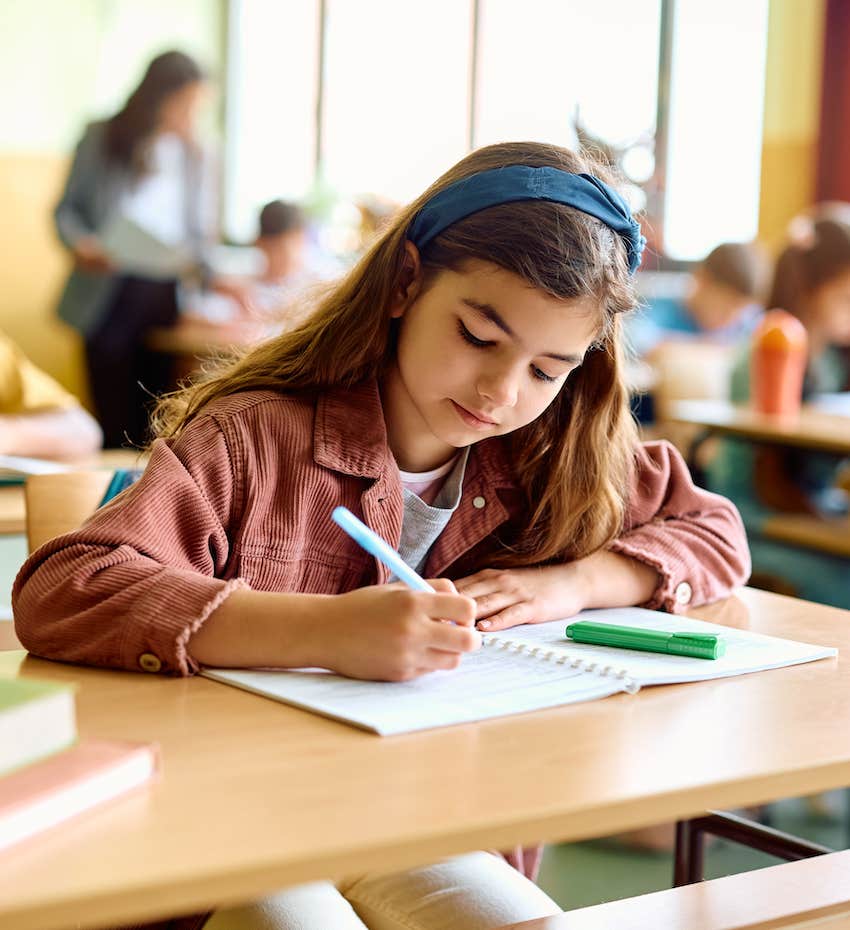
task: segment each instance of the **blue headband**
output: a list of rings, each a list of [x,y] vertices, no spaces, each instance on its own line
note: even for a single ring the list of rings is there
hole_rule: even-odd
[[[599,220],[622,238],[627,250],[630,274],[634,274],[640,264],[645,240],[624,199],[608,185],[589,173],[575,174],[555,168],[513,165],[474,174],[452,184],[432,197],[415,216],[406,237],[421,249],[451,225],[469,215],[493,206],[518,201],[545,200],[570,206]]]

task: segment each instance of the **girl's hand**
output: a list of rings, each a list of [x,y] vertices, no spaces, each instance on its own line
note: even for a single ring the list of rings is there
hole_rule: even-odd
[[[480,648],[480,635],[474,630],[475,602],[468,597],[459,595],[451,581],[440,579],[430,581],[437,593],[417,592],[400,583],[366,587],[329,599],[330,620],[315,631],[321,638],[321,665],[348,677],[371,680],[406,681],[435,670],[457,668],[463,654]]]
[[[543,622],[573,616],[586,606],[586,589],[576,562],[562,565],[501,570],[486,569],[456,582],[457,591],[475,600],[477,628],[484,631],[498,631],[522,624]]]
[[[210,283],[210,288],[215,292],[231,299],[237,306],[241,317],[247,319],[256,319],[258,314],[252,295],[252,289],[249,281],[235,277],[216,276]]]
[[[560,565],[502,570],[487,569],[457,581],[457,591],[475,600],[477,628],[484,631],[496,631],[527,623],[537,623],[572,617],[583,609],[633,606],[649,601],[661,580],[655,568],[634,558],[604,550],[600,550],[582,559]]]

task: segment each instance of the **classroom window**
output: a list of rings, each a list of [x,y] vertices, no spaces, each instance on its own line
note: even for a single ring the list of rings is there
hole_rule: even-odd
[[[510,139],[531,139],[575,146],[574,120],[621,155],[628,174],[638,183],[650,182],[652,222],[660,226],[665,252],[676,259],[699,259],[721,240],[753,238],[757,229],[768,0],[522,0],[362,0],[230,0],[224,228],[232,239],[251,238],[259,205],[275,196],[354,199],[368,193],[405,203],[473,147]],[[672,15],[673,35],[666,155],[656,166],[655,141],[659,94],[659,50],[663,15]],[[638,189],[632,206],[643,207]]]
[[[514,138],[548,141],[567,146],[574,145],[573,119],[577,116],[586,129],[613,145],[627,147],[640,139],[652,141],[656,118],[660,21],[660,0],[572,0],[523,0],[521,16],[514,0],[479,0],[478,63],[474,140],[476,146]]]
[[[759,195],[768,11],[768,0],[712,0],[678,0],[675,7],[664,231],[665,252],[674,259],[701,260],[718,242],[753,240],[758,230]]]
[[[411,199],[467,152],[467,101],[471,22],[469,3],[452,0],[430,0],[426,3],[385,0],[327,0],[325,79],[322,168],[329,188],[349,197],[371,191],[402,203]]]
[[[306,196],[313,185],[316,137],[317,75],[319,54],[320,0],[299,0],[283,3],[278,0],[233,0],[229,3],[227,96],[225,138],[225,168],[223,218],[226,235],[237,241],[248,241],[255,235],[258,212],[263,204],[277,197],[300,200]]]

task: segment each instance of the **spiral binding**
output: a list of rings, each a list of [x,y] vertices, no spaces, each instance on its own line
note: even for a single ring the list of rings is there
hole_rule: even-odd
[[[617,669],[612,666],[595,661],[587,661],[581,657],[560,649],[552,649],[503,638],[493,634],[483,634],[482,645],[499,649],[503,651],[526,655],[539,660],[568,666],[586,673],[596,674],[601,677],[610,677],[621,681],[623,690],[631,695],[640,691],[640,685],[628,673],[626,669]]]

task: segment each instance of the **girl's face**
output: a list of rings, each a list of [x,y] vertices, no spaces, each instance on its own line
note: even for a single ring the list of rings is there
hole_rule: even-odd
[[[207,92],[206,84],[201,81],[194,81],[168,95],[162,102],[160,106],[157,123],[159,131],[173,133],[188,140],[193,137],[200,108],[204,102]]]
[[[807,321],[811,329],[820,334],[825,342],[839,346],[850,346],[850,269],[817,288],[810,296],[807,315]]]
[[[507,434],[535,420],[557,396],[571,371],[578,367],[598,332],[600,315],[597,301],[591,298],[560,300],[530,286],[523,279],[490,263],[475,260],[465,264],[462,271],[440,270],[424,291],[415,282],[410,291],[414,294],[393,310],[393,316],[400,318],[396,361],[383,386],[385,411],[390,445],[402,470],[425,471],[444,463],[459,449],[485,438]]]

